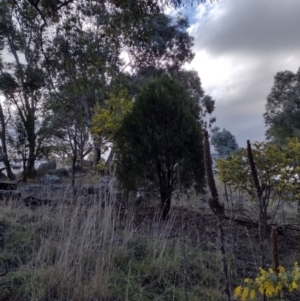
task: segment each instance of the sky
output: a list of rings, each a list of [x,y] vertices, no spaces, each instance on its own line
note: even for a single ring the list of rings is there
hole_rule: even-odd
[[[266,97],[270,93],[274,77],[277,72],[287,70],[296,72],[300,65],[300,0],[224,0],[212,1],[208,0],[203,4],[189,6],[181,9],[181,13],[188,16],[190,23],[189,32],[194,38],[194,45],[195,59],[185,68],[196,70],[201,78],[202,86],[207,94],[211,95],[216,101],[216,109],[213,114],[217,119],[215,126],[229,130],[236,138],[240,147],[245,146],[248,139],[252,142],[265,140],[265,125],[263,115],[265,111]]]
[[[211,3],[200,4],[181,11],[189,17],[190,25],[189,32],[194,38],[194,45],[195,59],[185,68],[196,70],[199,74],[204,90],[216,100],[216,109],[213,115],[217,118],[216,126],[229,130],[236,138],[239,146],[245,147],[248,139],[252,142],[265,140],[265,125],[263,115],[265,111],[266,97],[270,93],[274,77],[277,72],[287,70],[296,72],[300,66],[300,0],[221,0]]]

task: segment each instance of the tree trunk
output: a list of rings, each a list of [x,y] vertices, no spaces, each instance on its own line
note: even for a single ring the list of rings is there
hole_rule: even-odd
[[[73,154],[72,163],[72,175],[71,184],[73,191],[75,187],[75,177],[76,167],[77,155],[75,154]]]
[[[2,150],[6,155],[5,159],[3,161],[4,164],[6,169],[7,175],[8,177],[11,181],[16,179],[16,177],[12,171],[9,160],[8,159],[7,153],[6,136],[6,125],[5,121],[2,106],[0,102],[0,120],[2,131],[1,136]]]
[[[35,176],[35,172],[34,168],[36,156],[36,144],[35,123],[35,118],[34,109],[30,108],[27,116],[27,120],[24,124],[25,129],[27,138],[28,146],[28,159],[25,155],[25,161],[27,158],[26,173],[26,175],[30,178],[34,178]],[[24,150],[25,154],[27,153],[26,150],[27,144],[25,141]]]
[[[97,165],[100,162],[101,158],[101,143],[99,139],[96,135],[92,135],[94,148],[94,157],[93,164],[95,169]],[[85,112],[89,128],[91,125],[92,115],[91,111],[91,107],[86,96],[85,95],[82,99],[82,100],[84,104]]]
[[[229,203],[228,192],[227,191],[227,187],[226,183],[224,183],[225,197],[225,198],[227,202],[228,203]]]
[[[97,137],[93,137],[94,139],[94,168],[96,168],[97,164],[100,162],[101,158],[101,144],[98,138]]]
[[[114,155],[114,148],[112,147],[110,151],[109,155],[105,163],[105,165],[110,165],[112,162]]]
[[[267,205],[264,198],[263,198],[261,186],[258,177],[252,151],[251,145],[249,140],[247,140],[247,151],[252,178],[256,189],[256,196],[259,206],[260,211],[259,214],[259,245],[261,256],[261,267],[265,269],[265,250],[264,245],[266,233],[267,219]],[[265,300],[265,294],[262,299]]]
[[[169,216],[170,206],[171,208],[171,194],[172,196],[171,189],[169,188],[161,191],[161,200],[162,214],[162,218],[163,220],[167,220]]]
[[[28,160],[26,157],[25,160],[27,159],[26,175],[31,178],[34,178],[35,176],[35,172],[34,168],[35,162],[35,141],[34,132],[30,133],[30,137],[28,132],[28,136],[29,147]],[[25,148],[25,152],[26,154],[26,150]],[[26,146],[25,147],[26,149]]]

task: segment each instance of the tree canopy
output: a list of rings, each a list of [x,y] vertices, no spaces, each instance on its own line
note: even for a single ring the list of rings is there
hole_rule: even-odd
[[[300,193],[298,178],[300,170],[300,141],[295,137],[288,140],[287,144],[281,147],[275,144],[269,143],[254,143],[252,147],[252,151],[260,186],[262,190],[263,196],[268,204],[276,200],[288,200],[293,201],[299,199]],[[221,159],[217,160],[221,180],[234,189],[240,189],[251,201],[256,201],[256,188],[251,175],[251,171],[246,148],[241,148],[234,153],[229,155],[228,159]]]
[[[108,0],[103,1],[67,0],[55,1],[5,0],[0,3],[0,91],[6,100],[5,104],[14,107],[14,119],[22,125],[26,134],[25,140],[28,147],[27,170],[34,175],[35,160],[41,155],[46,145],[57,131],[53,131],[55,117],[63,114],[62,106],[53,105],[53,101],[67,104],[69,119],[65,119],[65,124],[59,123],[61,127],[59,135],[67,132],[62,129],[74,130],[79,121],[77,111],[80,106],[80,122],[88,131],[86,140],[93,141],[95,162],[100,161],[101,149],[105,148],[101,142],[110,140],[114,129],[108,128],[118,119],[118,123],[123,113],[122,102],[114,89],[119,78],[126,78],[119,91],[128,91],[127,98],[131,101],[138,91],[130,88],[141,83],[136,83],[133,74],[137,74],[140,69],[148,69],[171,70],[179,75],[185,63],[191,61],[194,55],[192,51],[193,40],[187,31],[188,25],[187,18],[180,16],[172,17],[164,14],[165,5],[179,6],[185,3],[179,0],[161,1],[130,1]],[[104,128],[91,131],[95,113],[101,116],[101,124]],[[202,93],[201,86],[196,87],[197,77],[186,80],[195,85],[190,90],[193,94],[198,88],[198,96]],[[130,60],[126,65],[120,54],[125,51],[129,54]],[[198,98],[190,105],[196,115]],[[130,65],[132,73],[127,75],[124,70]],[[114,114],[110,115],[108,109],[114,106]],[[70,141],[68,137],[59,136],[63,139]],[[8,52],[9,56],[3,54]]]
[[[190,100],[189,95],[183,86],[175,79],[166,74],[151,80],[141,89],[134,102],[131,110],[124,118],[115,135],[115,139],[117,150],[117,175],[124,188],[131,190],[147,183],[152,183],[156,184],[160,192],[163,217],[167,217],[170,207],[172,193],[180,186],[189,187],[193,184],[197,184],[199,188],[203,186],[204,175],[202,133],[200,124],[192,113],[188,105]]]
[[[286,144],[286,138],[296,137],[300,138],[300,67],[296,73],[289,71],[278,72],[274,78],[274,83],[270,93],[267,98],[266,111],[264,115],[265,122],[267,127],[266,136],[268,140],[271,140],[279,144]]]
[[[223,159],[227,157],[230,153],[235,151],[238,149],[238,145],[236,141],[235,136],[231,134],[228,130],[224,129],[221,131],[219,127],[214,127],[211,131],[211,145],[213,145],[215,150],[215,156],[218,158]]]

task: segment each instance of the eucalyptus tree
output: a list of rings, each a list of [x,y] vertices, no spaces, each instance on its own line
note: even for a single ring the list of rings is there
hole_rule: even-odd
[[[28,146],[28,154],[27,171],[29,175],[33,175],[35,161],[41,149],[42,144],[47,137],[46,125],[42,120],[44,94],[47,90],[46,85],[46,75],[43,68],[42,63],[43,58],[41,44],[42,36],[40,28],[40,23],[41,19],[33,8],[23,1],[15,2],[8,0],[4,0],[0,2],[0,36],[1,46],[0,61],[0,91],[5,98],[14,108],[26,133],[26,138]]]
[[[131,25],[131,29],[125,36],[124,43],[130,59],[131,67],[134,71],[140,69],[147,70],[147,67],[151,67],[149,71],[154,68],[157,69],[178,71],[185,63],[191,62],[194,57],[194,54],[192,50],[193,43],[193,39],[187,32],[189,25],[187,18],[179,14],[175,18],[162,13],[146,16],[145,18],[140,20],[139,24],[133,23]]]
[[[266,135],[268,140],[272,140],[279,144],[286,144],[287,142],[286,138],[296,137],[300,138],[300,67],[297,72],[286,71],[278,72],[275,76],[273,85],[270,93],[267,98],[266,111],[264,114],[265,123],[267,127]]]
[[[212,156],[214,162],[213,166],[215,170],[215,172],[219,172],[217,168],[217,159],[221,159],[225,160],[231,154],[237,151],[238,149],[238,144],[237,144],[235,136],[231,134],[228,130],[224,129],[221,131],[219,127],[215,127],[211,129],[211,135],[210,140],[211,144],[214,148],[214,152]],[[224,186],[225,197],[228,203],[229,200],[226,181],[223,182]]]
[[[120,44],[119,33],[112,28],[111,18],[108,17],[111,13],[100,5],[96,3],[95,5],[87,6],[80,6],[71,10],[67,16],[56,27],[56,32],[52,41],[46,45],[46,65],[51,78],[51,84],[53,88],[53,92],[61,99],[66,98],[75,100],[74,106],[69,106],[69,110],[76,110],[78,106],[75,103],[81,102],[80,106],[85,114],[85,123],[90,127],[93,114],[93,110],[96,105],[101,105],[104,101],[111,82],[117,75],[121,66],[120,59]],[[100,139],[95,135],[93,135],[94,147],[94,159],[96,164],[100,160],[101,152],[100,145]]]
[[[138,93],[139,88],[145,84],[151,77],[159,76],[167,70],[173,76],[179,75],[180,79],[187,78],[187,74],[192,75],[194,73],[181,70],[185,63],[191,62],[194,57],[192,49],[193,43],[193,39],[188,33],[189,24],[186,18],[180,15],[173,17],[160,13],[152,16],[148,16],[145,20],[140,20],[140,25],[132,29],[129,34],[125,36],[125,41],[124,45],[129,57],[129,65],[132,71],[131,73],[132,91],[134,94]]]
[[[180,70],[174,74],[175,78],[176,78],[182,83],[190,97],[189,96],[190,101],[189,106],[193,114],[201,124],[203,128],[211,127],[211,125],[215,122],[216,118],[211,116],[215,108],[215,100],[203,90],[200,78],[197,72],[192,70]]]
[[[144,1],[128,0],[124,1],[120,0],[94,0],[93,3],[103,4],[101,5],[105,6],[109,6],[111,10],[117,10],[123,26],[127,25],[129,19],[140,19],[149,13],[158,12],[164,11],[166,7],[170,7],[177,8],[184,5],[193,4],[198,4],[207,1],[203,0],[170,0],[160,1],[162,0]],[[40,16],[43,20],[45,26],[49,22],[60,18],[64,10],[77,3],[78,0],[51,0],[47,1],[39,0],[31,1],[33,0],[24,0],[27,4],[31,6]],[[18,4],[19,0],[11,0],[16,4]]]
[[[217,159],[226,159],[230,153],[235,152],[238,148],[238,144],[237,144],[235,136],[231,134],[228,130],[224,129],[221,131],[219,127],[214,127],[211,131],[211,145],[213,145],[215,150],[215,155],[213,156]]]
[[[56,94],[50,94],[47,103],[47,108],[49,113],[49,120],[53,131],[52,146],[51,150],[53,154],[59,153],[63,153],[72,161],[72,185],[75,186],[75,174],[78,161],[83,163],[83,159],[92,149],[90,139],[89,129],[85,117],[83,103],[77,98],[73,99],[68,86],[67,86],[65,91],[62,86],[60,92],[64,96],[61,98]]]
[[[130,56],[130,65],[133,71],[138,64],[142,67],[178,69],[185,63],[191,61],[194,55],[191,50],[192,44],[192,39],[187,32],[188,23],[182,16],[174,19],[150,9],[143,19],[134,18],[132,22],[125,21],[121,12],[114,6],[107,7],[96,1],[89,4],[78,1],[78,6],[73,8],[63,20],[57,24],[54,39],[48,45],[46,53],[46,61],[54,90],[58,91],[60,85],[68,84],[73,94],[72,98],[80,99],[83,103],[87,121],[91,125],[95,107],[105,109],[105,103],[119,78],[124,77],[121,70],[125,67],[120,57],[122,51],[127,51]],[[94,148],[95,152],[94,160],[96,164],[100,159],[101,151],[100,147],[102,138],[98,136],[99,131],[93,131]],[[129,7],[120,5],[126,12]]]

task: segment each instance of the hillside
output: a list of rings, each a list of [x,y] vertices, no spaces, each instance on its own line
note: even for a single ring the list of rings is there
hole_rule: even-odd
[[[100,200],[96,195],[90,197],[90,203],[79,196],[71,198],[61,197],[61,192],[57,192],[55,204],[26,207],[21,199],[2,200],[0,210],[0,270],[2,274],[0,281],[0,300],[101,300],[105,301],[122,300],[212,300],[224,300],[222,268],[220,260],[217,220],[204,201],[206,197],[191,196],[191,200],[178,198],[171,210],[170,218],[165,222],[160,219],[159,202],[153,199],[142,202],[137,209],[132,199],[127,203],[114,202],[108,198]],[[253,213],[245,201],[243,209],[234,202],[225,204],[226,210],[224,225],[226,237],[226,249],[232,289],[241,283],[245,277],[255,277],[259,266],[258,229]],[[278,241],[280,264],[291,267],[299,255],[299,229],[295,224],[299,219],[295,214],[293,224],[288,227],[280,226],[278,230]],[[272,264],[269,238],[267,239],[266,252],[268,266]],[[299,296],[293,293],[284,300],[299,300]],[[292,211],[286,213],[292,217]]]

